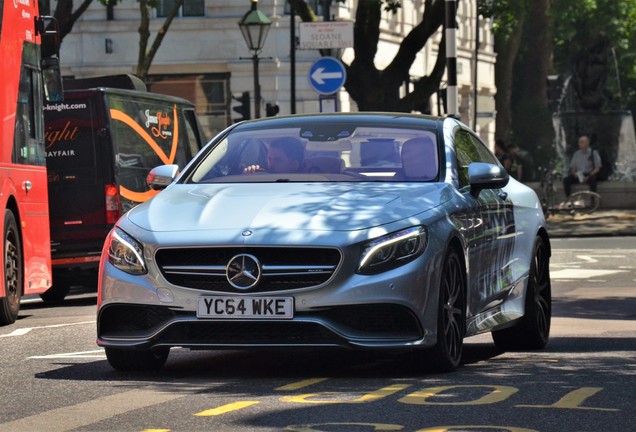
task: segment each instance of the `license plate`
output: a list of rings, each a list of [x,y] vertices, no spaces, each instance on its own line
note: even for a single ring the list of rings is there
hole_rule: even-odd
[[[293,318],[294,308],[294,301],[293,297],[236,297],[214,296],[198,297],[197,313],[197,317],[202,318],[245,319],[289,319]]]

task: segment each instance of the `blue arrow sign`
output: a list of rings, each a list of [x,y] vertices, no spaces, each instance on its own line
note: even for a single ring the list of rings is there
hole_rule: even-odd
[[[313,89],[320,94],[325,95],[329,95],[335,93],[344,85],[346,78],[346,71],[344,65],[337,59],[330,57],[322,57],[313,64],[309,70],[309,82]]]

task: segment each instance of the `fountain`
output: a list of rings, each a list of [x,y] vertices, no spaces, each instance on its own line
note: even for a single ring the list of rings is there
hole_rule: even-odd
[[[619,97],[615,98],[607,89],[607,81],[609,73],[609,56],[613,53],[606,40],[601,40],[594,46],[578,55],[575,60],[572,73],[564,78],[560,96],[553,117],[556,150],[559,158],[556,164],[565,174],[567,170],[571,156],[578,148],[577,143],[579,136],[585,134],[589,135],[592,147],[599,152],[603,163],[603,170],[600,176],[600,180],[636,181],[636,138],[632,113],[621,108],[620,82],[617,83]]]

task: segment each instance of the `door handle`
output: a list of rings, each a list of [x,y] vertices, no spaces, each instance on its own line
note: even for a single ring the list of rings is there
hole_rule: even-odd
[[[23,180],[22,186],[23,190],[24,190],[27,192],[31,191],[32,185],[31,181],[27,180],[25,180],[24,182]]]

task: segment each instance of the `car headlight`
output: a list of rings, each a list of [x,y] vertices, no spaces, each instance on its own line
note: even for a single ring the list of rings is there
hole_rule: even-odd
[[[380,273],[400,266],[413,260],[422,254],[427,244],[428,236],[426,228],[421,226],[417,226],[393,233],[371,241],[363,245],[360,262],[356,273],[368,275]]]
[[[117,268],[127,273],[137,275],[148,273],[146,267],[143,257],[143,248],[141,244],[121,229],[115,228],[111,234],[110,238],[110,242],[108,246],[108,261]]]

